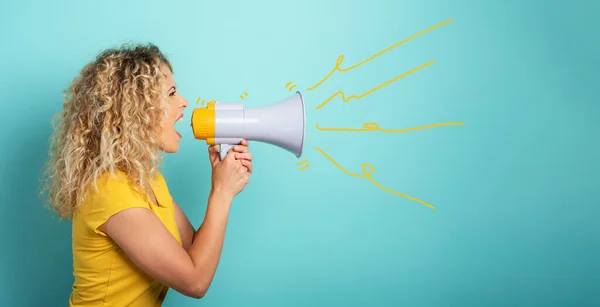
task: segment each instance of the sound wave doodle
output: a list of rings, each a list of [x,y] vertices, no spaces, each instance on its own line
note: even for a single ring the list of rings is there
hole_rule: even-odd
[[[429,62],[418,67],[408,71],[385,82],[374,88],[360,95],[356,96],[357,95],[352,95],[346,98],[343,91],[339,91],[335,93],[322,103],[316,107],[317,110],[321,108],[331,101],[334,98],[338,95],[341,95],[342,101],[346,103],[352,99],[359,99],[364,97],[390,84],[410,74],[430,65],[434,63],[433,60]]]
[[[347,68],[339,68],[345,58],[343,54],[337,58],[335,67],[320,81],[315,85],[306,89],[310,91],[315,89],[328,79],[335,71],[339,71],[340,73],[349,71],[371,61],[372,60],[393,49],[421,35],[425,33],[433,30],[447,24],[453,20],[449,19],[430,28],[424,30],[405,39],[364,60],[358,63]]]
[[[247,97],[248,95],[245,91],[242,96],[241,94],[240,96],[239,96],[241,100],[244,100],[244,97]]]
[[[403,129],[386,129],[380,128],[376,122],[368,122],[363,124],[363,128],[327,128],[319,127],[318,122],[316,125],[316,130],[327,131],[332,131],[355,132],[365,132],[378,131],[388,133],[401,133],[419,130],[432,128],[436,127],[458,125],[464,125],[464,122],[451,122],[434,124],[423,126],[409,128]]]
[[[428,203],[424,201],[411,196],[406,195],[390,189],[385,187],[374,180],[371,176],[374,172],[374,167],[370,164],[362,164],[361,168],[363,173],[361,174],[354,173],[347,170],[342,167],[336,162],[320,148],[315,146],[315,149],[318,151],[336,166],[345,173],[351,176],[359,178],[366,178],[372,183],[381,189],[385,191],[420,203],[432,209],[435,209],[435,207]]]
[[[305,159],[295,164],[298,166],[300,166],[306,163],[308,161]],[[309,167],[310,165],[310,163],[307,163],[307,164],[301,167],[300,170],[301,171],[302,171]]]
[[[292,84],[292,81],[289,81],[285,86],[285,88],[288,88],[289,86],[288,92],[291,92],[295,87],[296,89],[296,84]]]
[[[202,97],[198,97],[196,101],[196,105],[197,104],[200,102],[201,98]],[[200,105],[205,106],[205,104],[206,100],[202,100],[202,104]],[[215,102],[215,100],[212,100],[207,103]]]
[[[344,60],[344,54],[340,55],[337,59],[334,68],[321,80],[311,87],[307,88],[308,91],[315,90],[321,85],[337,71],[341,73],[346,72],[361,66],[405,43],[423,34],[450,23],[453,19],[447,20],[413,35],[383,50],[360,62],[346,68],[341,67]],[[317,122],[316,127],[317,131],[338,132],[349,132],[360,133],[371,132],[394,133],[401,133],[444,126],[464,125],[464,122],[450,122],[440,123],[402,129],[386,129],[382,128],[375,122],[366,122],[359,128],[346,128],[320,127]],[[319,152],[333,164],[346,174],[358,178],[364,178],[368,180],[376,186],[385,191],[404,198],[418,202],[432,209],[436,208],[430,204],[419,199],[390,189],[375,181],[372,176],[375,170],[372,165],[366,163],[361,165],[362,173],[354,173],[349,171],[342,167],[319,147],[314,148]],[[403,73],[363,93],[359,95],[351,95],[347,97],[343,90],[338,91],[332,95],[320,104],[316,106],[316,110],[318,110],[326,105],[339,95],[345,104],[352,99],[360,99],[391,84],[396,81],[431,65],[435,63],[435,59],[430,61]],[[292,84],[292,80],[285,85],[286,89]],[[306,162],[306,159],[297,164],[299,165]],[[291,91],[295,85],[288,90]]]

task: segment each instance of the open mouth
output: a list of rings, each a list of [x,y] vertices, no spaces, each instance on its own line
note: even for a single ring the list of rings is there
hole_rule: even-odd
[[[181,113],[176,117],[175,121],[175,125],[180,122],[181,122],[184,116],[183,113]],[[181,134],[176,130],[178,129],[175,129],[176,134],[181,138]]]

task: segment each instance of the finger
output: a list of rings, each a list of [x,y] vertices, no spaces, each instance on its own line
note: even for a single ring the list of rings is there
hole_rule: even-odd
[[[241,160],[241,164],[244,166],[245,166],[249,173],[252,173],[252,168],[253,170],[252,163],[250,161],[246,160]]]
[[[221,160],[220,157],[219,150],[220,146],[218,145],[211,145],[210,147],[209,145],[208,151],[211,162],[217,162]]]
[[[240,162],[243,166],[247,167],[247,168],[252,166],[252,162],[248,160],[240,160]]]
[[[249,143],[247,139],[242,139],[241,144],[241,145],[245,146],[249,146]]]
[[[237,171],[242,174],[247,173],[249,171],[248,168],[243,165],[243,163],[240,163],[238,166],[238,167]]]
[[[219,145],[210,145],[208,149],[209,153],[218,153]]]
[[[234,151],[242,153],[247,152],[248,152],[248,147],[243,145],[235,145],[233,148]]]
[[[248,152],[246,153],[236,153],[236,159],[245,160],[249,160],[251,161],[253,157],[252,155],[253,154]]]

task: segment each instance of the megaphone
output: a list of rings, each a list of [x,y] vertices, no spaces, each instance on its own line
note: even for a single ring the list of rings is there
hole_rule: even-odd
[[[294,95],[283,100],[269,105],[247,108],[241,102],[209,102],[206,107],[193,109],[191,122],[194,138],[201,140],[205,140],[208,145],[220,145],[220,152],[221,160],[225,157],[232,146],[240,144],[242,139],[267,143],[284,149],[298,157],[302,155],[305,138],[306,112],[302,94],[298,91]]]

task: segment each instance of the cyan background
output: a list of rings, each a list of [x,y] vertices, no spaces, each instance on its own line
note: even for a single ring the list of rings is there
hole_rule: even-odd
[[[61,223],[44,209],[38,195],[40,170],[46,160],[51,116],[61,109],[62,91],[83,66],[103,49],[127,42],[153,42],[163,49],[174,63],[179,90],[191,103],[185,114],[189,119],[197,97],[237,102],[244,91],[249,95],[242,101],[251,107],[271,103],[290,96],[284,86],[291,79],[304,94],[309,108],[305,156],[312,166],[300,172],[293,155],[266,144],[252,143],[256,169],[249,186],[234,202],[220,267],[208,295],[198,302],[171,291],[164,306],[590,306],[599,304],[600,274],[599,175],[600,53],[598,1],[419,1],[135,1],[5,1],[0,12],[1,171],[0,242],[0,306],[66,306],[73,276],[69,221]],[[168,156],[163,167],[172,193],[197,227],[203,219],[210,179],[205,143],[193,139],[187,121],[179,126],[184,135],[180,153]],[[350,66],[405,38],[451,18],[452,22],[417,38],[350,72],[335,74],[315,91],[305,91],[331,71],[339,54],[345,54],[344,67]],[[366,121],[377,121],[383,128],[398,129],[450,121],[464,121],[464,126],[443,127],[399,134],[373,132],[361,134],[316,131],[315,124],[328,127],[359,127]],[[436,210],[383,191],[365,180],[347,176],[314,149],[317,145],[348,170],[359,173],[362,162],[375,166],[373,178],[388,188],[422,199],[436,206]],[[339,97],[317,112],[314,107],[339,90],[358,95],[404,72],[432,60],[437,62],[364,98],[342,103]]]

